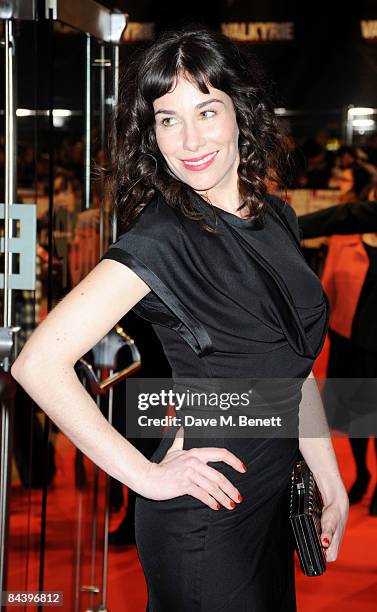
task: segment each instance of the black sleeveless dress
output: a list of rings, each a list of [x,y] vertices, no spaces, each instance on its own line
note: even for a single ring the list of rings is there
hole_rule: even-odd
[[[328,320],[328,302],[319,280],[306,263],[300,249],[297,219],[293,209],[276,196],[267,196],[267,211],[263,219],[244,219],[211,205],[192,192],[193,203],[219,231],[215,234],[202,231],[197,223],[169,206],[160,195],[156,196],[105,255],[128,266],[146,282],[151,290],[133,309],[135,313],[151,322],[172,368],[174,378],[275,378],[305,380],[324,342]],[[215,446],[228,448],[246,464],[247,472],[243,475],[221,461],[208,464],[224,474],[241,492],[244,500],[232,510],[223,507],[217,512],[190,495],[162,501],[149,500],[139,495],[136,502],[136,537],[138,553],[148,584],[148,612],[292,612],[296,610],[293,555],[294,547],[288,516],[288,496],[291,471],[298,452],[298,437],[241,438],[207,437],[202,431],[199,437],[185,436],[183,448]],[[152,461],[161,462],[176,432],[169,430],[152,457]],[[289,412],[297,418],[301,394],[300,387],[289,400]]]

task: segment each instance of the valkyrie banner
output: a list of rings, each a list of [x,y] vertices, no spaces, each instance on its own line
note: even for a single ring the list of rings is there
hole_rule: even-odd
[[[108,0],[107,5],[125,10],[130,15],[130,22],[122,42],[129,44],[152,40],[159,31],[169,26],[195,21],[221,30],[240,44],[249,46],[265,64],[281,95],[281,105],[290,108],[340,108],[348,104],[377,107],[377,90],[375,86],[377,70],[377,3],[373,0],[366,0],[349,4],[318,1],[312,3],[295,1],[289,2],[281,0],[221,0],[205,3],[199,0],[168,0],[160,2],[149,0]]]

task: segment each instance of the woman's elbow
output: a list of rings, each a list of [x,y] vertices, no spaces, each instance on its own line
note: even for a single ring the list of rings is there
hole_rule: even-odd
[[[46,370],[48,363],[51,363],[52,356],[41,356],[40,354],[36,355],[32,353],[24,351],[23,349],[12,365],[10,371],[12,376],[18,383],[22,385],[28,381],[34,379],[42,372]]]
[[[23,380],[24,381],[39,369],[35,361],[31,355],[27,356],[20,354],[14,362],[11,367],[10,371],[13,378],[22,385]]]

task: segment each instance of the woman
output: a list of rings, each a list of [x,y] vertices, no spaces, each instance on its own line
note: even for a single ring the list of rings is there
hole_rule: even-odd
[[[248,61],[227,37],[206,29],[186,27],[180,31],[165,33],[129,66],[121,93],[115,128],[117,138],[112,179],[118,215],[125,231],[92,272],[56,307],[33,335],[11,372],[74,443],[104,470],[136,491],[136,541],[148,588],[148,610],[166,612],[205,610],[294,611],[295,603],[292,536],[289,528],[287,495],[298,446],[316,477],[326,504],[322,519],[322,542],[329,562],[336,559],[347,516],[347,498],[329,438],[313,437],[231,438],[202,429],[195,438],[189,428],[171,428],[149,462],[106,422],[74,374],[73,364],[130,309],[151,322],[163,345],[175,379],[307,378],[324,340],[327,322],[327,303],[320,284],[303,259],[298,244],[297,221],[293,211],[278,198],[266,195],[265,179],[278,179],[283,137],[260,82],[258,66]],[[287,416],[296,423],[301,393],[296,393],[285,406]],[[308,403],[306,413],[313,417],[322,407]]]
[[[328,251],[322,279],[323,286],[329,298],[331,310],[329,325],[330,351],[324,397],[331,424],[334,428],[347,431],[350,435],[350,443],[356,467],[356,478],[348,494],[350,503],[355,504],[361,501],[366,494],[371,476],[367,466],[367,451],[369,435],[375,433],[375,380],[377,376],[377,330],[375,313],[377,306],[377,233],[368,232],[346,236],[335,235],[330,238]],[[353,183],[358,177],[358,182],[353,188],[356,198],[374,201],[376,197],[376,173],[371,173],[368,167],[360,166],[353,168]],[[377,484],[369,506],[369,513],[377,517]],[[377,438],[374,436],[374,445],[377,459]],[[342,379],[352,379],[349,383],[345,383]],[[334,379],[341,379],[338,385]]]

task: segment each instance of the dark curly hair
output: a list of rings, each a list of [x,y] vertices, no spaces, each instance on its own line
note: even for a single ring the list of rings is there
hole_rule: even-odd
[[[263,215],[266,207],[267,181],[270,180],[284,188],[284,179],[288,157],[284,132],[274,111],[266,85],[267,80],[262,68],[253,56],[240,51],[236,44],[223,34],[205,27],[191,24],[174,31],[166,30],[150,46],[139,49],[120,78],[119,96],[111,134],[111,161],[107,169],[107,186],[111,196],[118,222],[118,229],[124,230],[150,201],[157,192],[161,193],[168,205],[180,209],[184,215],[199,222],[200,226],[208,231],[214,231],[205,221],[205,215],[193,206],[192,188],[172,173],[159,150],[156,140],[153,101],[169,92],[173,87],[178,76],[182,75],[196,83],[201,92],[209,93],[206,83],[228,94],[233,101],[239,132],[239,150],[238,185],[242,203],[240,210],[247,206],[249,216]]]

